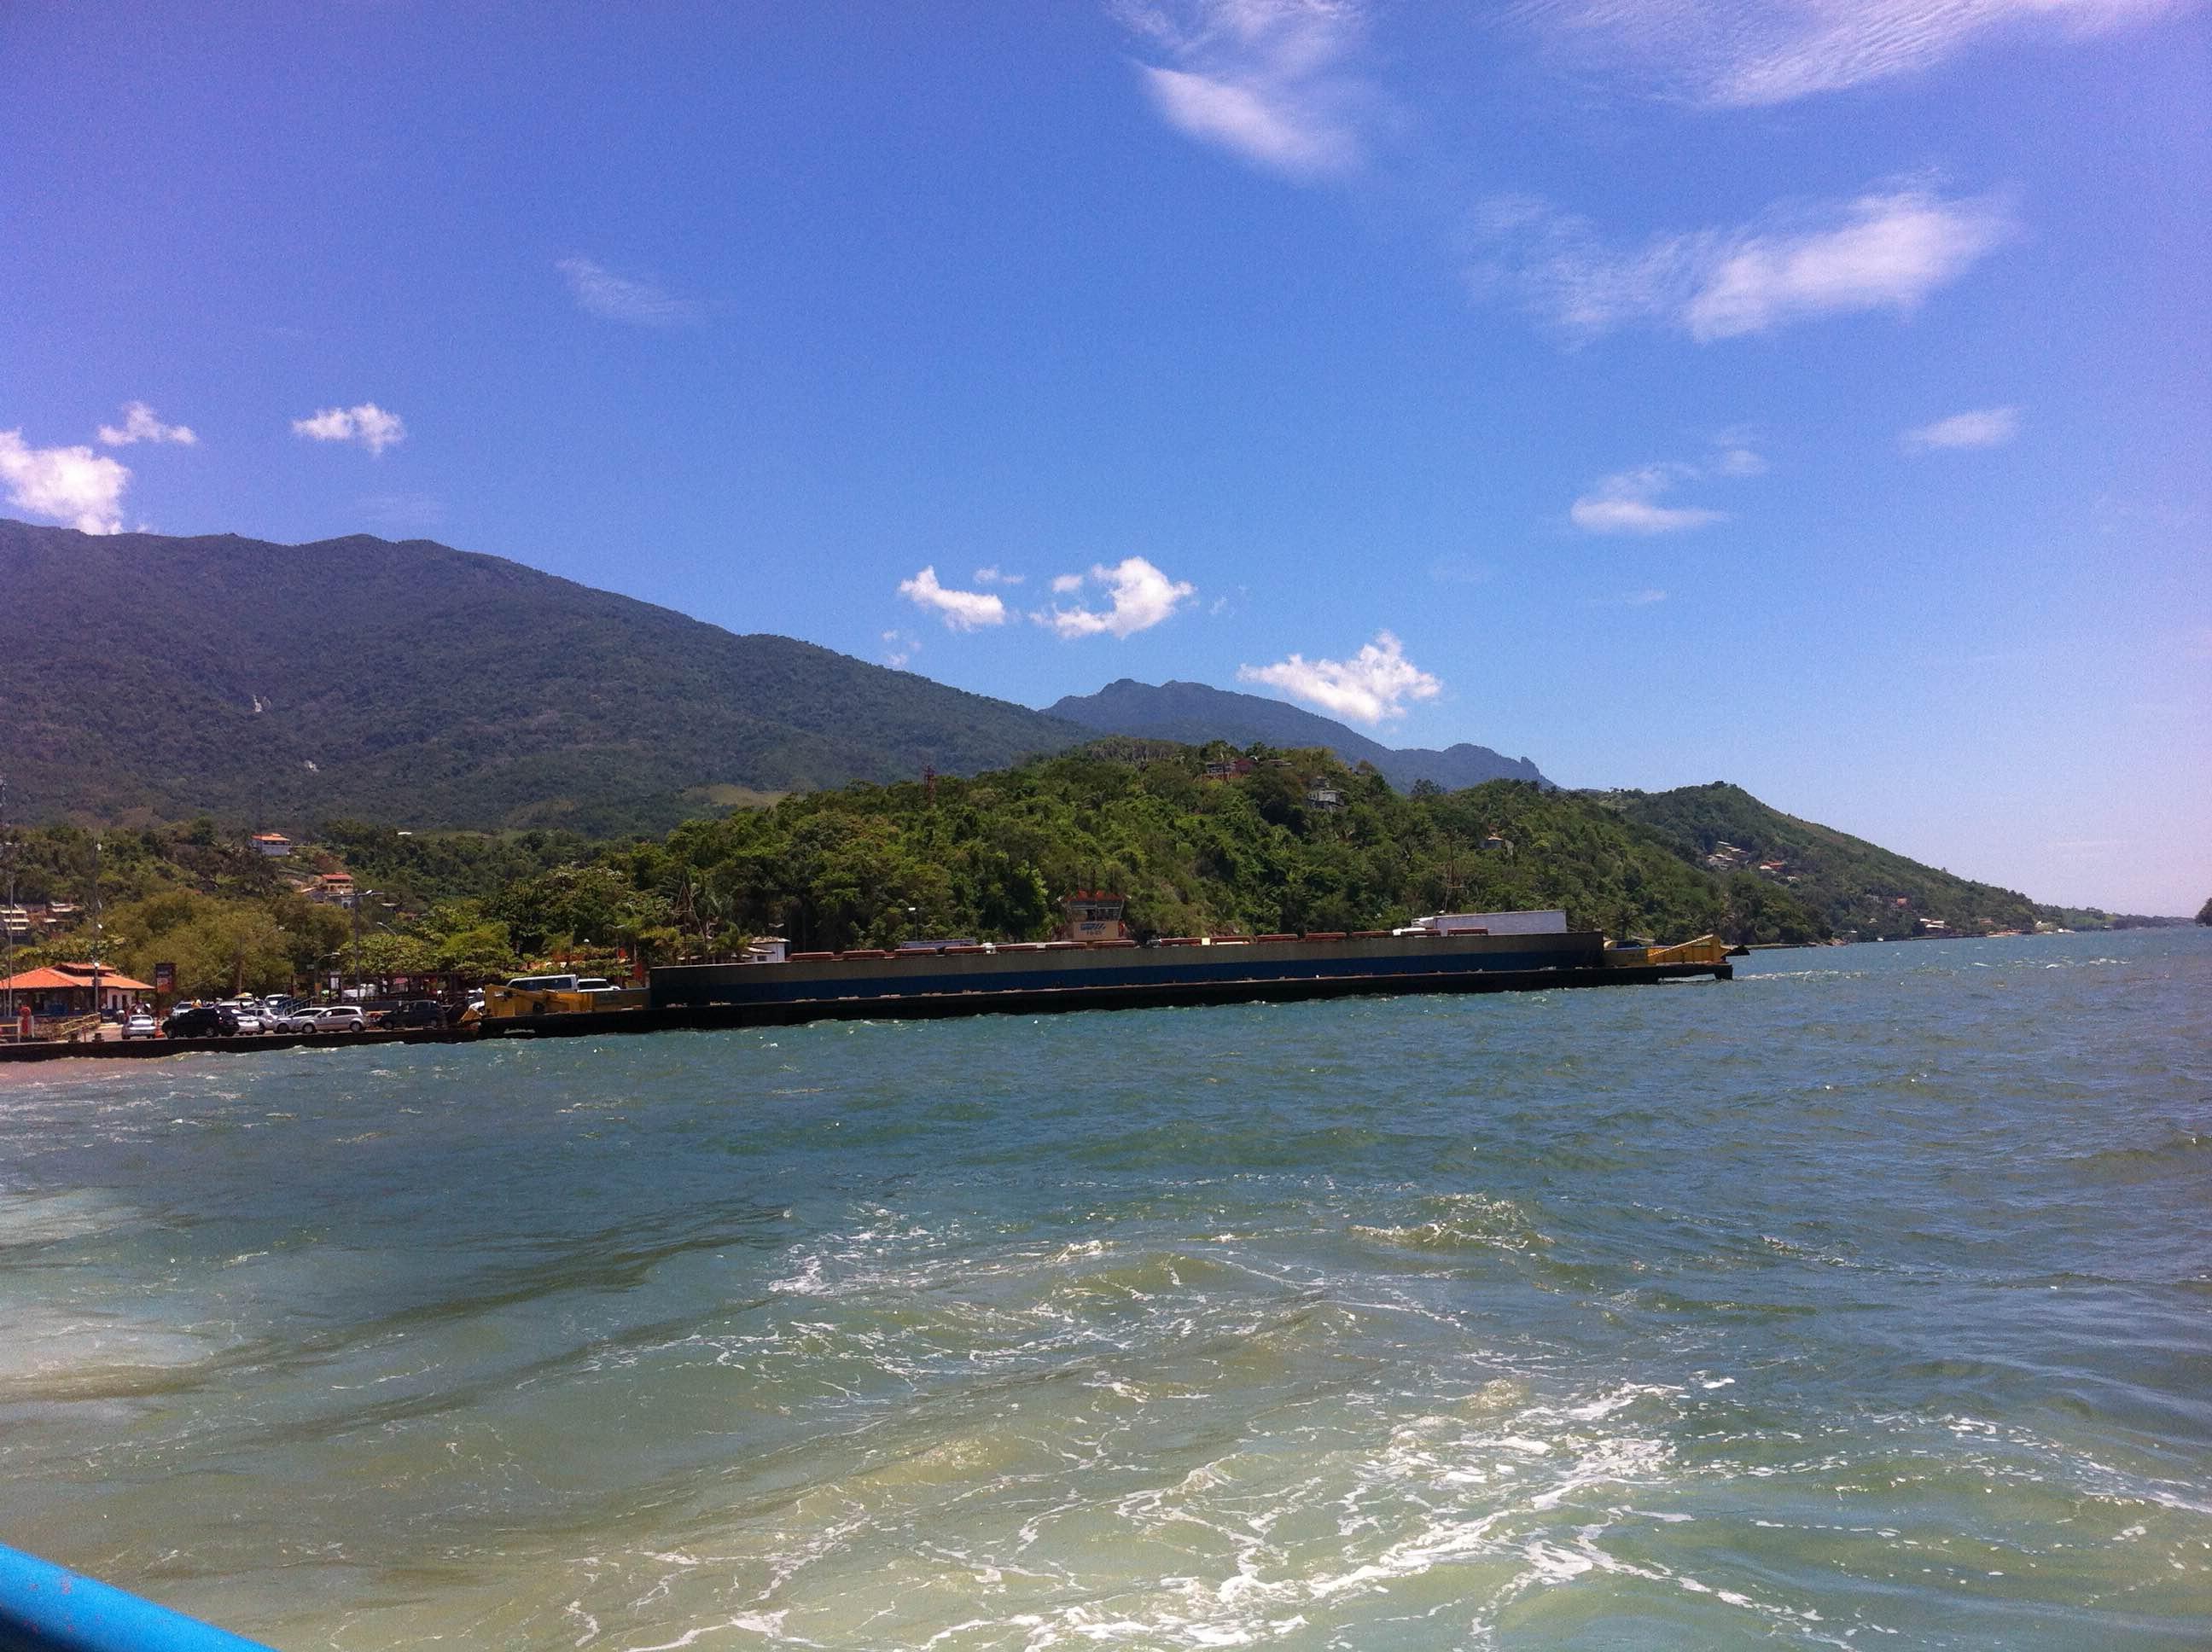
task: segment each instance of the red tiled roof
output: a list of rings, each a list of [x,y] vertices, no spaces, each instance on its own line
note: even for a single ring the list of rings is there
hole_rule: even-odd
[[[92,984],[92,966],[88,964],[69,964],[31,969],[0,981],[0,989],[20,992],[89,987]],[[103,969],[99,972],[101,989],[154,992],[152,984],[140,981],[116,971]]]

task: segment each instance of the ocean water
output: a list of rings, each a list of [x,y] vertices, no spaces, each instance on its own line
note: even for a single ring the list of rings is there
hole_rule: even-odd
[[[0,1536],[287,1649],[1266,1648],[2201,1647],[2212,1643],[2212,933],[2191,931],[1765,953],[1729,984],[977,1020],[0,1069]]]

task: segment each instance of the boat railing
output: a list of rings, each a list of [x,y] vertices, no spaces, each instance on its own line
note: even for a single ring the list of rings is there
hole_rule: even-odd
[[[266,1647],[23,1552],[0,1546],[0,1648],[8,1652],[270,1652]]]

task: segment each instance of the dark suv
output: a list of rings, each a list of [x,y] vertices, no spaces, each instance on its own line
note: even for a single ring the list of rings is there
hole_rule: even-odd
[[[398,1029],[444,1027],[447,1021],[444,1005],[435,999],[416,999],[398,1004],[384,1015],[381,1024],[386,1029]]]
[[[222,1005],[185,1005],[174,1011],[163,1021],[161,1031],[168,1038],[226,1036],[239,1035],[240,1026],[235,1012]]]

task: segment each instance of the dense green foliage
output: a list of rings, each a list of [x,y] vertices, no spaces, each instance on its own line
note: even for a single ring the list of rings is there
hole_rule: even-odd
[[[1623,816],[1659,834],[1685,860],[1698,865],[1723,841],[1747,852],[1753,859],[1779,859],[1786,865],[1782,886],[1838,935],[1870,940],[1911,936],[1921,920],[1940,920],[1959,932],[2033,929],[2038,914],[2027,896],[1932,868],[1838,831],[1783,814],[1730,784],[1716,783],[1656,793],[1623,792],[1607,794],[1607,802]]]
[[[332,817],[363,817],[419,829],[562,827],[597,835],[656,829],[750,795],[940,771],[973,772],[1072,744],[1085,732],[1039,713],[774,635],[743,635],[490,556],[359,537],[293,547],[224,537],[98,536],[0,520],[9,599],[0,603],[0,695],[9,708],[7,759],[15,816],[146,823],[210,810],[231,824],[260,823],[296,835]]]
[[[1068,890],[1104,884],[1128,895],[1130,920],[1141,933],[1269,932],[1385,927],[1428,911],[1559,906],[1577,926],[1676,938],[1718,931],[1764,939],[1814,926],[1810,916],[1779,890],[1761,890],[1737,913],[1730,906],[1742,892],[1683,863],[1656,835],[1587,798],[1505,780],[1458,793],[1399,796],[1377,773],[1347,771],[1326,752],[1268,755],[1256,773],[1232,782],[1202,780],[1203,752],[1163,745],[1139,756],[1079,751],[969,780],[940,781],[933,801],[920,785],[863,786],[787,799],[771,808],[680,827],[663,846],[629,852],[632,879],[668,900],[690,945],[715,945],[737,934],[777,932],[807,949],[890,944],[913,932],[1032,938],[1049,932]],[[1340,809],[1309,803],[1308,785],[1318,780],[1342,792]],[[1480,845],[1495,832],[1511,847],[1485,853]]]
[[[1650,795],[1571,793],[1509,780],[1451,793],[1429,784],[1401,796],[1372,768],[1347,769],[1327,751],[1250,750],[1255,772],[1231,780],[1206,780],[1203,769],[1226,750],[1116,738],[974,778],[848,786],[679,825],[665,838],[595,842],[562,832],[408,834],[352,821],[330,823],[313,852],[272,863],[208,823],[107,833],[101,859],[108,957],[137,972],[176,961],[188,993],[272,988],[358,959],[367,974],[498,977],[549,959],[585,959],[611,973],[617,954],[655,959],[725,952],[748,936],[779,932],[804,951],[893,944],[913,934],[1034,939],[1051,933],[1069,892],[1098,885],[1122,890],[1139,934],[1344,931],[1392,927],[1430,911],[1564,908],[1574,926],[1669,941],[1710,932],[1750,943],[1820,940],[1840,914],[1866,933],[1904,933],[1915,918],[1941,918],[1964,931],[2030,922],[2025,902],[1772,811],[1729,786]],[[16,864],[25,900],[86,899],[92,840],[74,827],[22,834]],[[349,914],[301,900],[289,881],[342,859],[368,893],[357,935]],[[1701,862],[1721,840],[1784,864],[1798,881]],[[83,957],[88,931],[52,941],[52,957]]]
[[[150,980],[156,962],[177,964],[179,988],[189,995],[281,990],[327,969],[351,936],[349,914],[304,899],[265,859],[235,841],[226,841],[204,819],[170,831],[116,829],[99,836],[70,826],[13,833],[5,846],[18,901],[37,908],[65,902],[80,908],[75,923],[12,951],[15,969],[95,957],[139,979]]]
[[[461,832],[407,832],[358,820],[324,822],[313,834],[316,847],[336,857],[354,875],[411,913],[441,902],[483,897],[550,869],[588,860],[600,852],[603,843],[574,832],[537,829],[506,834]]]

